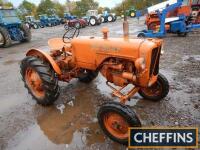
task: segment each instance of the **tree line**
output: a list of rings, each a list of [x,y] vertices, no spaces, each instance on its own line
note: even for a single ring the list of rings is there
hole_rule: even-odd
[[[107,7],[99,7],[99,3],[97,1],[91,0],[85,0],[75,1],[67,0],[65,4],[61,4],[61,3],[50,0],[41,0],[38,6],[35,4],[26,0],[23,0],[21,4],[17,7],[19,14],[20,18],[22,19],[26,16],[31,15],[36,17],[36,19],[38,15],[45,14],[49,15],[53,14],[57,14],[58,16],[63,17],[64,13],[65,12],[69,12],[79,17],[86,15],[87,10],[96,9],[97,9],[100,14],[101,12],[105,10],[109,12],[111,11],[116,14],[119,15],[125,10],[131,9],[133,7],[137,10],[141,10],[146,8],[147,7],[155,4],[160,2],[162,0],[123,0],[123,2],[119,4],[115,7],[111,9]],[[14,5],[10,2],[4,2],[4,0],[0,0],[0,6],[4,6],[9,7]]]

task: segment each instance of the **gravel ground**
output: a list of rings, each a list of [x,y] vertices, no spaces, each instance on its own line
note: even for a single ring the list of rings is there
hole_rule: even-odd
[[[19,72],[19,63],[24,57],[27,50],[34,47],[37,48],[46,47],[48,39],[55,37],[61,37],[65,33],[63,26],[58,26],[45,29],[32,30],[33,40],[29,43],[25,43],[21,44],[15,43],[12,47],[4,49],[0,49],[0,115],[0,150],[15,150],[55,150],[53,149],[61,150],[65,149],[74,150],[124,150],[126,148],[108,139],[101,131],[97,123],[96,113],[100,105],[104,102],[110,100],[116,100],[116,98],[110,96],[111,90],[106,86],[104,78],[100,75],[91,83],[87,85],[81,83],[74,79],[69,83],[59,83],[61,87],[61,95],[54,105],[50,107],[43,107],[36,104],[24,87]],[[200,32],[196,31],[191,33],[185,38],[169,34],[164,40],[164,46],[165,54],[161,57],[160,68],[160,72],[168,78],[170,85],[170,93],[166,98],[159,102],[152,102],[142,99],[137,93],[128,103],[136,112],[140,118],[144,126],[200,126],[200,36]],[[109,36],[114,37],[122,37],[122,20],[115,21],[117,22],[104,24],[94,27],[87,27],[81,30],[81,35],[102,36],[101,29],[104,25],[110,28]],[[138,23],[136,19],[129,20],[130,26],[130,32],[132,38],[141,30],[145,28],[143,20]],[[63,113],[56,108],[59,104],[65,107]]]

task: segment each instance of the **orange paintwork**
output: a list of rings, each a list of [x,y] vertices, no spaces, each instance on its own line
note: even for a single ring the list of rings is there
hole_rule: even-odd
[[[31,68],[29,68],[26,70],[25,77],[25,81],[29,88],[34,94],[34,96],[38,98],[38,99],[42,99],[45,95],[44,89],[43,89],[42,85],[42,81],[40,77],[36,71]]]
[[[61,74],[61,71],[58,65],[51,56],[47,53],[41,50],[36,49],[32,49],[28,51],[26,55],[27,56],[32,56],[41,57],[39,58],[44,59],[48,61],[52,66],[55,72],[59,75]]]
[[[129,135],[128,134],[128,129],[130,126],[126,120],[125,120],[123,116],[122,116],[117,113],[112,112],[108,113],[104,116],[103,121],[105,127],[109,132],[110,133],[115,137],[119,138],[120,139],[127,139]]]
[[[142,87],[147,87],[151,84],[155,83],[157,79],[157,75],[150,74],[150,68],[155,68],[155,66],[151,65],[152,58],[152,51],[155,50],[157,54],[155,59],[159,59],[160,52],[162,45],[163,40],[157,39],[144,39],[112,38],[108,38],[108,31],[105,27],[103,30],[103,37],[80,37],[72,39],[69,43],[64,43],[61,38],[57,38],[49,40],[50,51],[47,53],[41,50],[33,49],[27,52],[27,56],[35,56],[47,60],[58,75],[58,78],[63,81],[69,81],[73,78],[77,77],[81,68],[96,71],[100,71],[107,81],[114,84],[114,85],[122,87],[118,90],[111,86],[107,83],[113,90],[113,95],[114,95],[120,98],[122,103],[123,103],[138,91]],[[127,94],[122,94],[120,91],[130,83],[138,86],[133,87]]]

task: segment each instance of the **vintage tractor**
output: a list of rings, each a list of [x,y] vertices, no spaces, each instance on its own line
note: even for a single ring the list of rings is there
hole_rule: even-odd
[[[106,84],[113,90],[112,94],[120,99],[120,102],[109,102],[102,105],[99,110],[97,116],[100,126],[107,136],[118,143],[127,144],[128,140],[128,128],[141,126],[141,123],[136,114],[129,106],[125,105],[126,101],[130,99],[137,92],[145,99],[154,101],[158,101],[166,97],[169,91],[169,84],[165,76],[159,73],[159,63],[163,41],[159,39],[129,39],[127,36],[123,38],[108,38],[108,28],[103,28],[103,37],[78,37],[80,31],[76,28],[70,28],[63,36],[63,38],[56,38],[48,40],[49,48],[50,48],[49,52],[37,49],[31,49],[26,53],[26,57],[21,61],[21,73],[25,86],[36,101],[37,103],[45,106],[53,104],[57,99],[60,93],[58,81],[70,82],[73,78],[78,78],[80,82],[88,83],[94,80],[100,72],[107,80]],[[128,85],[132,85],[130,90],[126,89],[126,94],[124,90]]]
[[[25,16],[25,23],[31,30],[31,28],[36,29],[40,28],[38,27],[44,28],[44,26],[39,22],[41,21],[37,20],[32,16]]]
[[[28,43],[31,39],[31,32],[29,28],[24,24],[23,24],[17,16],[16,11],[15,9],[7,9],[1,8],[0,11],[0,47],[8,47],[11,45],[12,41],[16,41],[23,42],[27,41]]]
[[[108,13],[108,11],[104,11],[102,15],[101,16],[102,23],[109,22],[115,22],[117,18],[116,14],[112,13]]]
[[[77,17],[72,15],[71,13],[64,13],[64,17],[66,20],[70,20],[77,19]]]
[[[74,20],[69,20],[65,23],[64,27],[67,31],[69,27],[74,27],[79,29],[82,28],[86,27],[88,24],[88,22],[86,20],[82,19],[72,19]]]
[[[132,18],[136,17],[136,13],[137,9],[136,11],[135,7],[131,7],[127,10],[126,11],[126,15]]]
[[[54,19],[49,18],[46,14],[41,14],[43,15],[39,15],[40,21],[42,25],[42,26],[47,27],[51,27],[56,25],[55,21],[56,22]]]
[[[99,14],[98,15],[98,10],[88,10],[85,17],[83,17],[86,21],[87,19],[88,24],[92,26],[99,25],[102,23],[102,17],[101,16],[103,15]]]
[[[196,6],[200,5],[198,1],[199,0],[183,0],[182,5],[178,7],[173,10],[168,12],[166,15],[166,25],[169,25],[172,20],[173,22],[172,18],[178,17],[182,15],[186,16],[186,18],[187,20],[191,18],[192,12],[193,7],[195,10],[195,6]],[[160,21],[159,16],[157,12],[158,9],[162,10],[163,8],[161,7],[172,4],[174,2],[173,0],[169,0],[158,4],[154,6],[148,8],[148,14],[146,16],[146,20],[145,22],[147,26],[148,31],[149,30],[153,30],[155,31],[160,24]],[[193,19],[194,21],[195,22],[198,15],[194,15]]]

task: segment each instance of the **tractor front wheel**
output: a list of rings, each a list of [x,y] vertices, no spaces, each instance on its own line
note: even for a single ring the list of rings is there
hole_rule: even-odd
[[[10,37],[9,33],[6,28],[0,27],[0,47],[9,47],[10,46],[12,41]]]
[[[30,42],[31,40],[32,35],[31,34],[31,30],[24,24],[22,24],[21,29],[24,34],[24,40],[23,38],[22,42]]]
[[[114,141],[124,145],[127,145],[128,143],[128,139],[129,135],[128,130],[129,127],[141,127],[141,123],[135,112],[129,107],[123,104],[116,102],[109,102],[111,103],[107,103],[100,107],[100,109],[97,116],[99,124],[103,131],[108,137]]]
[[[33,29],[38,29],[39,27],[39,25],[37,23],[33,23],[32,27],[33,25]]]
[[[167,95],[169,92],[169,83],[165,76],[161,74],[158,74],[158,78],[156,82],[150,87],[146,88],[142,88],[139,90],[139,94],[144,98],[148,100],[157,101],[161,100],[162,99],[167,96]]]
[[[101,17],[101,22],[104,23],[105,23],[105,19],[102,15]]]
[[[92,81],[98,76],[98,72],[85,69],[81,69],[79,72],[78,78],[80,82],[88,83]]]
[[[24,82],[25,87],[29,90],[28,91],[33,97],[37,102],[37,103],[45,106],[53,104],[53,102],[58,98],[60,91],[59,93],[58,79],[57,79],[54,71],[50,66],[49,64],[35,57],[32,57],[28,56],[22,60],[20,68],[21,68],[21,72],[22,78]]]

